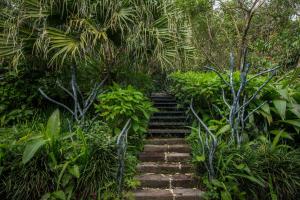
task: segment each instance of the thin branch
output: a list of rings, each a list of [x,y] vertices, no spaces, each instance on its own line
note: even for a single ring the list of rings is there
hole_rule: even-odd
[[[214,68],[205,66],[204,68],[208,69],[216,73],[226,85],[230,86],[230,85],[223,77],[220,73],[221,72],[219,72],[215,69]]]
[[[222,89],[222,97],[224,102],[226,106],[230,109],[231,107],[227,101],[225,96],[225,92],[223,88]]]
[[[213,104],[212,106],[217,110],[222,118],[226,119],[227,122],[229,122],[229,121],[222,113],[220,109],[217,105]]]
[[[74,97],[72,93],[67,89],[58,81],[57,80],[57,85],[70,96],[74,99]]]
[[[211,132],[207,126],[201,119],[197,114],[194,109],[192,105],[192,102],[190,105],[190,108],[192,112],[197,119],[199,121],[206,131],[207,132],[209,133],[215,143],[217,141],[215,135]]]
[[[244,104],[243,104],[237,112],[238,112],[244,107],[245,107],[250,104],[250,103],[254,98],[255,100],[255,98],[258,94],[271,80],[274,76],[275,75],[273,71],[273,74],[262,84],[250,99]]]
[[[54,103],[66,109],[67,110],[74,116],[74,113],[70,108],[63,104],[51,98],[44,93],[40,87],[38,90],[44,98],[45,98],[53,103]]]
[[[267,73],[272,72],[280,68],[282,66],[278,66],[278,67],[273,68],[259,73],[255,75],[246,81],[249,82],[253,79],[257,77]]]
[[[266,101],[265,101],[256,108],[249,113],[243,120],[244,122],[247,121],[247,120],[250,116],[264,105],[268,102]]]
[[[78,105],[79,103],[78,104],[77,92],[75,84],[76,80],[76,67],[73,63],[71,70],[72,68],[71,83],[71,87],[73,92],[74,100],[74,116],[76,120],[77,122],[78,120],[78,108],[80,111],[80,106]]]
[[[229,85],[231,89],[231,92],[233,96],[234,101],[236,97],[236,95],[234,87],[233,75],[234,69],[234,58],[232,53],[230,53],[230,74],[229,72],[230,85]]]
[[[106,81],[108,77],[107,75],[102,82],[95,87],[94,88],[91,92],[91,93],[88,98],[86,102],[84,104],[83,115],[85,114],[92,104],[97,96],[98,93],[100,88],[101,88],[101,87]]]
[[[93,100],[94,92],[99,90],[100,87],[105,83],[108,78],[108,74],[102,81],[101,83],[97,84],[94,85],[93,89],[92,89],[90,94],[86,101],[85,100],[84,106],[85,108],[89,106],[87,105],[91,104],[89,103],[94,101]]]

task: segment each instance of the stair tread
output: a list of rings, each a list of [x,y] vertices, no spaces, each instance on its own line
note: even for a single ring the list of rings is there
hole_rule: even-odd
[[[189,148],[189,145],[185,144],[174,144],[170,145],[166,144],[161,145],[151,144],[146,144],[145,143],[144,148],[150,148],[148,147],[157,148],[174,148],[178,147],[185,148]]]
[[[190,132],[190,129],[182,129],[184,128],[180,129],[176,128],[172,129],[168,128],[152,128],[147,131],[149,132],[163,132],[163,133],[167,132],[174,133],[172,132],[176,133],[181,132],[179,133],[183,132],[185,133],[186,132]]]
[[[134,195],[137,199],[138,198],[146,200],[173,200],[180,199],[185,200],[185,199],[189,200],[193,199],[198,200],[202,199],[201,197],[203,196],[204,192],[198,189],[194,188],[175,188],[171,190],[172,189],[160,189],[148,188],[144,188],[146,189],[142,189],[135,191]],[[186,197],[188,198],[183,198]]]
[[[172,144],[170,145],[166,144],[160,145],[150,144],[146,144],[144,147],[144,152],[177,152],[186,153],[190,152],[190,147],[186,144]]]
[[[146,180],[163,181],[169,181],[171,177],[172,180],[194,180],[194,178],[192,174],[161,174],[147,173],[149,174],[144,174],[136,176],[136,179],[141,180]]]
[[[187,163],[175,162],[171,162],[167,163],[163,162],[142,162],[137,165],[139,166],[153,166],[158,167],[162,166],[169,167],[178,167],[187,166],[192,167],[192,165]]]
[[[169,115],[176,114],[185,114],[185,112],[183,111],[178,111],[174,110],[176,111],[160,111],[153,114],[155,114],[159,115],[166,114],[171,114]]]
[[[183,111],[183,108],[177,107],[173,107],[159,106],[155,106],[158,110],[163,111],[168,110],[172,110]]]
[[[153,156],[159,155],[162,154],[162,155],[166,154],[170,156],[190,156],[190,154],[188,153],[171,152],[156,152],[154,155],[153,152],[142,152],[139,154],[149,154]]]
[[[191,158],[190,154],[188,153],[169,152],[143,152],[139,154],[139,156],[140,160],[144,162],[155,162],[159,161],[170,162],[186,162],[190,160]]]
[[[141,183],[140,187],[155,188],[171,188],[180,187],[191,188],[195,187],[196,183],[196,181],[192,174],[179,174],[181,173],[173,174],[162,174],[149,173],[145,174],[142,174],[134,177]]]
[[[137,168],[140,173],[170,173],[168,174],[174,173],[172,174],[179,173],[187,173],[192,172],[193,167],[192,166],[191,164],[178,162],[171,162],[167,163],[163,162],[142,162],[137,165]]]
[[[187,124],[184,122],[165,122],[153,121],[155,122],[151,122],[150,121],[149,126],[168,126],[166,125],[171,126],[183,126]]]
[[[151,138],[146,140],[146,144],[186,144],[186,142],[184,138],[179,138],[175,137],[177,138]]]
[[[151,119],[186,119],[186,116],[185,115],[179,116],[169,115],[171,116],[165,115],[167,116],[152,116]]]
[[[151,92],[151,97],[174,97],[169,94],[165,92],[153,92],[152,94]]]
[[[153,102],[176,102],[176,99],[168,97],[153,97],[151,98]]]

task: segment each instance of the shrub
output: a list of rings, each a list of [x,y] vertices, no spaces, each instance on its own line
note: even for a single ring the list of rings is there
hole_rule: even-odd
[[[60,199],[67,197],[87,199],[97,197],[101,199],[103,194],[104,196],[116,194],[116,187],[115,178],[117,165],[116,146],[116,139],[107,125],[100,121],[92,124],[90,129],[84,130],[78,127],[74,127],[76,131],[70,132],[62,132],[59,112],[55,111],[50,117],[46,126],[42,124],[36,123],[30,127],[28,125],[2,130],[9,134],[1,134],[0,155],[0,167],[1,171],[0,176],[0,195],[8,199],[42,199]],[[130,178],[133,170],[128,168],[126,177]],[[5,136],[10,135],[10,137]]]
[[[115,131],[115,134],[118,134],[128,119],[131,119],[131,128],[129,134],[129,142],[139,149],[141,148],[143,138],[147,128],[149,119],[151,115],[155,110],[152,106],[151,102],[140,92],[134,89],[131,85],[124,89],[117,85],[111,87],[111,91],[100,95],[98,98],[99,103],[95,105],[96,110],[103,119],[109,123],[110,127],[113,127]]]
[[[230,94],[230,87],[226,86],[216,73],[212,72],[174,72],[169,75],[170,84],[169,84],[171,92],[178,98],[184,102],[189,103],[192,97],[197,102],[202,102],[206,105],[211,104],[223,105],[222,94],[222,90],[223,88],[228,97]],[[261,77],[259,78],[255,78],[251,81],[250,81],[247,89],[250,94],[254,92],[258,87],[260,85],[266,81],[266,77]],[[263,90],[261,94],[261,99],[269,95],[276,93],[274,89],[268,84]],[[234,77],[234,82],[239,82],[239,72],[235,72]],[[234,86],[238,89],[239,84]],[[228,76],[223,78],[228,80]],[[249,77],[251,78],[251,74]]]
[[[207,177],[203,179],[203,182],[206,186],[208,191],[207,196],[211,199],[283,199],[281,200],[296,199],[300,194],[299,185],[300,187],[300,149],[293,149],[286,145],[278,144],[279,139],[288,136],[287,134],[281,133],[272,141],[263,136],[261,136],[255,140],[244,144],[239,148],[237,148],[222,142],[219,146],[216,153],[215,160],[216,178],[210,182]],[[193,157],[199,173],[203,172],[204,168],[204,162],[199,160],[201,149],[198,140],[198,133],[195,132],[188,137],[189,142],[193,148]]]
[[[261,108],[255,111],[249,119],[250,123],[247,129],[256,132],[260,130],[269,130],[284,129],[294,135],[295,131],[299,133],[300,125],[299,119],[300,115],[299,86],[295,85],[291,87],[287,87],[284,81],[277,82],[275,79],[262,90],[254,101],[248,106],[247,110],[251,111],[264,102],[266,102]],[[193,97],[197,110],[201,113],[203,118],[208,117],[208,118],[219,119],[223,118],[220,114],[228,112],[228,108],[224,103],[222,95],[222,90],[223,88],[227,99],[231,99],[231,93],[229,89],[214,72],[188,72],[184,73],[180,72],[176,72],[169,75],[170,82],[169,86],[172,93],[185,104],[189,104]],[[251,96],[266,79],[268,77],[261,77],[259,78],[253,78],[246,89],[249,97]],[[237,71],[234,75],[234,81],[239,84],[239,74]],[[220,109],[218,110],[213,106],[216,106]],[[254,75],[249,75],[250,79]],[[223,78],[228,79],[228,76]],[[237,88],[240,85],[236,84]]]

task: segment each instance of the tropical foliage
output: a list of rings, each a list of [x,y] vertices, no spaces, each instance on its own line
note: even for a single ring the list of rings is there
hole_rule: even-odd
[[[115,85],[110,89],[113,91],[99,95],[98,99],[99,103],[95,105],[96,111],[104,120],[108,122],[111,127],[115,127],[115,134],[119,133],[121,128],[125,125],[125,122],[129,119],[131,119],[131,125],[132,129],[129,134],[129,137],[133,143],[136,148],[141,147],[144,135],[146,133],[148,124],[147,123],[149,120],[151,115],[155,110],[149,100],[140,92],[135,90],[131,85],[124,89],[117,85]]]
[[[192,147],[193,161],[208,199],[300,199],[300,157],[299,153],[300,129],[300,53],[299,0],[60,0],[0,0],[0,196],[4,199],[120,199],[116,178],[120,164],[117,141],[129,119],[127,152],[123,152],[125,165],[124,180],[126,190],[140,185],[135,179],[138,152],[142,149],[149,119],[155,110],[148,97],[152,92],[166,90],[176,97],[182,108],[190,106],[188,122],[191,126],[191,134],[186,137]],[[234,128],[239,128],[242,140],[237,146],[231,136]],[[228,71],[228,55],[232,55],[231,66]],[[241,107],[245,110],[232,112],[234,106]],[[250,99],[249,104],[243,107],[243,99]],[[229,120],[229,116],[235,116],[237,120]],[[214,176],[210,176],[210,170],[214,170]],[[242,80],[246,73],[248,80]]]
[[[296,166],[299,166],[299,150],[297,146],[299,143],[299,89],[297,84],[291,84],[287,85],[286,82],[280,79],[274,79],[260,91],[259,95],[247,106],[245,115],[249,116],[245,122],[245,128],[242,134],[243,141],[241,146],[237,147],[231,142],[231,127],[226,117],[229,110],[226,104],[231,94],[230,92],[231,88],[222,81],[221,77],[213,72],[174,72],[169,77],[169,83],[170,91],[185,104],[189,105],[192,98],[197,111],[203,120],[210,132],[214,133],[218,144],[213,159],[213,163],[215,175],[213,179],[209,176],[202,181],[207,187],[208,191],[207,196],[210,199],[247,199],[250,197],[256,199],[295,199],[299,194],[298,186],[300,182]],[[203,171],[208,166],[207,160],[211,158],[210,146],[208,146],[212,139],[208,139],[198,126],[197,121],[192,120],[193,124],[191,134],[187,139],[192,146],[194,158],[194,162],[198,167],[198,171],[199,175],[203,176]],[[258,77],[255,75],[249,75],[249,83],[245,88],[247,96],[255,93],[260,85],[266,81],[268,77]],[[236,72],[233,77],[235,83],[242,83],[239,81],[240,73]],[[228,80],[227,76],[223,75],[224,80]],[[284,177],[281,175],[284,170]],[[238,84],[234,87],[239,88]],[[192,115],[190,119],[194,119]]]
[[[130,61],[134,58],[136,67],[141,67],[149,61],[153,65],[158,65],[163,67],[172,66],[175,58],[177,67],[183,65],[187,60],[191,50],[189,46],[186,42],[189,36],[189,28],[183,15],[170,1],[110,1],[106,0],[88,1],[64,1],[48,0],[44,1],[38,0],[27,0],[19,1],[9,0],[3,2],[1,8],[1,47],[0,55],[1,61],[15,67],[19,66],[28,62],[38,66],[42,64],[47,65],[61,67],[67,64],[75,63],[84,65],[84,59],[88,62],[95,61],[100,65],[109,70],[115,66],[122,64],[134,63]]]

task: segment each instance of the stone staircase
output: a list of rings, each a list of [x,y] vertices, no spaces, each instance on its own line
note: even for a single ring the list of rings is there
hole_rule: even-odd
[[[171,96],[165,93],[153,93],[151,97],[156,107],[160,110],[152,116],[149,126],[148,138],[144,147],[144,151],[139,155],[140,163],[138,166],[139,175],[135,177],[140,181],[141,185],[134,193],[134,198],[137,200],[199,200],[203,194],[202,190],[196,189],[197,182],[193,176],[193,168],[190,163],[190,149],[184,139],[185,135],[191,132],[185,126],[186,117],[184,111],[178,108],[175,99]]]

